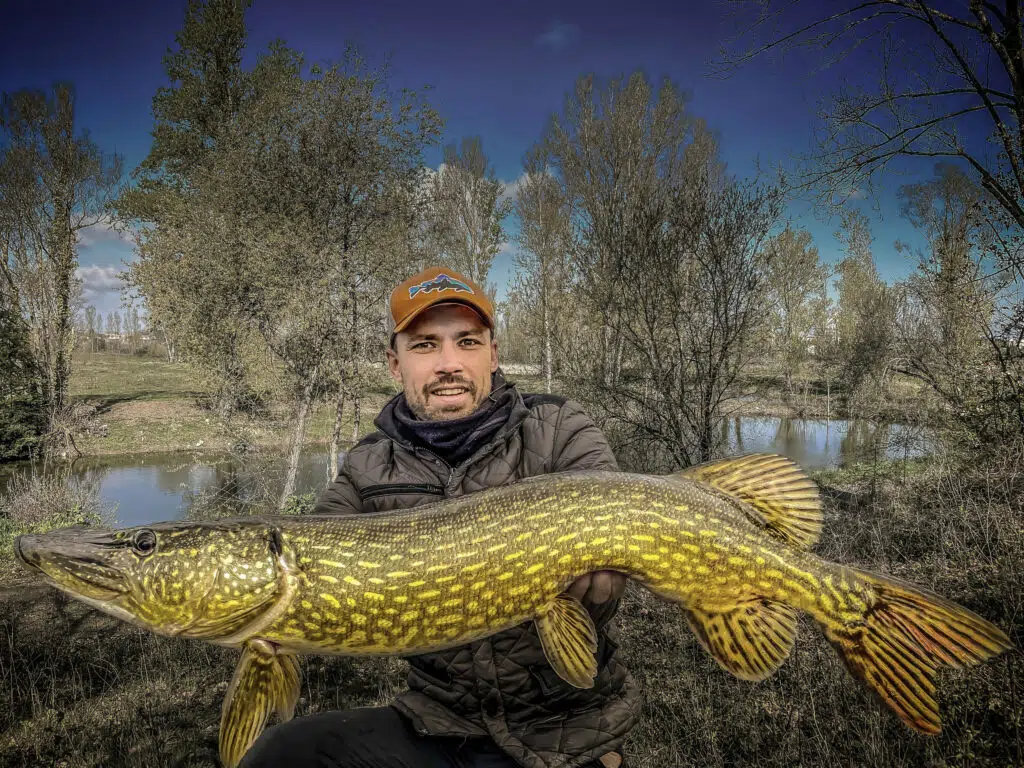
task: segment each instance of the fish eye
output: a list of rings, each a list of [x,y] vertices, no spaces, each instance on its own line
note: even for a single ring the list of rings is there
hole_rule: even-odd
[[[156,550],[157,544],[157,538],[155,532],[149,529],[141,529],[135,533],[132,539],[132,547],[136,554],[144,557],[151,554]]]

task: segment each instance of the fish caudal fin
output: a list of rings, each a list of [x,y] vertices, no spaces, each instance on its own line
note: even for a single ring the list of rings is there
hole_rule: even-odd
[[[226,768],[235,768],[264,729],[271,713],[275,712],[281,721],[290,720],[293,715],[300,688],[300,673],[296,656],[288,654],[277,654],[268,642],[256,640],[246,644],[223,703],[219,735],[219,751],[221,760]]]
[[[936,734],[942,729],[935,697],[935,672],[940,665],[960,667],[976,664],[1011,648],[1009,637],[996,626],[956,603],[906,583],[868,572],[851,569],[861,579],[868,583],[876,599],[866,610],[864,622],[855,626],[827,627],[826,634],[837,647],[852,674],[867,683],[909,727],[926,734]]]
[[[796,611],[784,604],[764,599],[757,599],[742,603],[728,612],[711,612],[690,608],[687,612],[689,624],[703,647],[725,670],[744,680],[757,681],[765,679],[775,672],[788,656],[793,646],[796,628]]]

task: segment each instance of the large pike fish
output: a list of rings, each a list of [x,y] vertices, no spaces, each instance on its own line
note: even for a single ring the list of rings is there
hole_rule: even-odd
[[[533,619],[548,660],[556,672],[573,687],[590,688],[596,673],[596,632],[586,608],[563,592],[577,577],[600,568],[621,571],[656,594],[681,604],[699,641],[724,669],[745,680],[763,680],[783,664],[794,642],[797,610],[814,617],[850,668],[911,728],[931,735],[941,730],[934,681],[939,665],[958,667],[982,661],[1011,647],[1007,635],[983,618],[941,597],[887,577],[822,560],[810,552],[820,533],[821,509],[817,486],[793,463],[782,456],[759,454],[709,463],[662,478],[604,471],[547,475],[400,512],[347,516],[265,517],[206,523],[178,522],[109,531],[74,529],[18,538],[16,554],[57,588],[100,610],[160,634],[194,638],[243,649],[222,709],[219,750],[224,764],[235,767],[275,711],[282,720],[292,717],[299,690],[298,654],[416,654],[464,644]]]

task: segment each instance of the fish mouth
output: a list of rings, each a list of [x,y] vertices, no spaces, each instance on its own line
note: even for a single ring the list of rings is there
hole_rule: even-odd
[[[16,537],[14,544],[15,555],[29,569],[42,574],[48,583],[76,597],[84,597],[99,601],[110,600],[129,591],[129,587],[121,571],[105,562],[101,556],[102,548],[109,546],[106,534],[98,534],[88,529],[66,529],[46,534],[27,534]]]

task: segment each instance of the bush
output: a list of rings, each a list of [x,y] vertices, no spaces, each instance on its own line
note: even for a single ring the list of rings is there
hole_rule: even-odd
[[[104,506],[98,495],[98,488],[95,483],[72,479],[66,472],[52,473],[31,472],[13,475],[5,493],[0,496],[0,562],[13,557],[13,541],[16,536],[28,533],[39,533],[70,526],[107,524],[111,521],[115,510]]]

